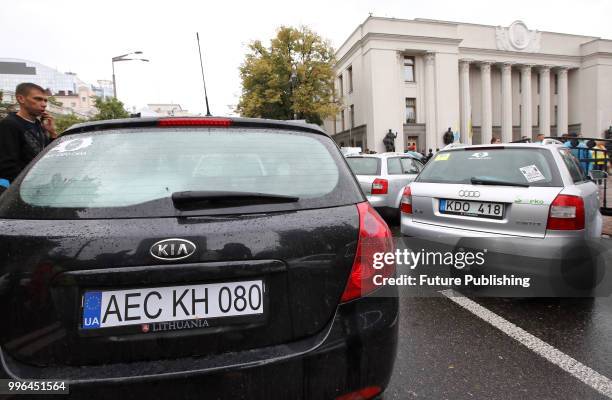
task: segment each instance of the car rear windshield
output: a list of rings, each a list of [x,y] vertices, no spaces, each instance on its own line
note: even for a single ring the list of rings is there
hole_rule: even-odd
[[[456,150],[437,153],[427,164],[416,180],[418,182],[465,184],[470,184],[473,178],[490,181],[497,181],[530,186],[562,186],[561,178],[553,158],[549,151],[545,149],[529,148],[490,148],[482,149],[475,148],[469,149]]]
[[[8,198],[0,204],[0,216],[11,218],[129,217],[170,216],[178,213],[171,199],[172,194],[187,191],[244,192],[297,197],[298,202],[271,202],[263,207],[264,210],[288,210],[325,207],[355,203],[362,200],[359,190],[331,139],[322,135],[271,129],[225,128],[139,128],[108,131],[70,136],[58,140],[30,169],[23,180],[7,191]],[[206,214],[223,212],[223,202],[216,201],[215,210],[204,207],[199,212]],[[262,211],[261,204],[251,211]],[[232,209],[228,212],[242,212],[249,211]],[[240,205],[249,207],[248,200]]]
[[[351,169],[355,175],[380,175],[380,159],[372,157],[348,157],[347,161]]]

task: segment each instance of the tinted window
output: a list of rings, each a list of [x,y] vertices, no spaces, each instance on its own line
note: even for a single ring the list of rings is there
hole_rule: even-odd
[[[472,177],[491,180],[496,180],[513,183],[526,184],[533,186],[562,186],[561,179],[551,154],[547,150],[531,148],[498,148],[496,149],[470,149],[442,152],[437,153],[427,164],[416,181],[422,182],[469,184]]]
[[[380,159],[372,157],[348,157],[347,161],[351,169],[355,175],[380,175]]]
[[[567,149],[560,149],[559,151],[566,167],[571,176],[574,183],[581,182],[585,180],[584,174],[577,159],[573,155],[571,151]]]
[[[392,175],[401,174],[417,174],[420,172],[419,163],[411,158],[405,157],[407,158],[389,158],[387,161],[388,174]]]
[[[402,169],[404,174],[418,174],[421,170],[420,166],[421,164],[417,161],[411,158],[403,158],[401,159],[401,163]]]
[[[400,160],[399,158],[390,158],[388,159],[387,160],[387,170],[388,174],[393,175],[398,174],[402,174],[402,169],[401,165]]]
[[[60,215],[59,210],[77,209],[81,212],[94,209],[146,208],[145,216],[162,216],[175,212],[170,199],[173,192],[192,191],[217,191],[250,192],[294,196],[301,198],[298,204],[293,203],[292,208],[320,207],[352,203],[358,190],[331,139],[321,135],[263,129],[205,129],[183,128],[141,129],[109,131],[63,138],[55,143],[29,171],[19,186],[20,201],[32,211],[55,208],[53,215]]]

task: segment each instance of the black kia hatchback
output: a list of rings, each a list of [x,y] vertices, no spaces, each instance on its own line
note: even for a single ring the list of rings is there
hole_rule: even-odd
[[[73,397],[106,398],[117,392],[124,398],[263,398],[364,399],[378,396],[389,382],[396,353],[398,308],[397,289],[373,285],[372,275],[394,275],[394,264],[372,269],[372,254],[394,250],[389,228],[367,202],[334,141],[316,126],[297,123],[234,118],[145,118],[81,124],[73,127],[35,159],[0,198],[0,378],[66,381]]]

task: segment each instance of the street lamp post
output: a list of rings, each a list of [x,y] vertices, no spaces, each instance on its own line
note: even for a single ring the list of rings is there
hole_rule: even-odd
[[[136,51],[134,52],[125,54],[118,56],[112,58],[112,72],[113,90],[113,94],[116,100],[117,97],[116,84],[114,64],[115,62],[126,61],[131,61],[133,60],[138,61],[149,62],[149,60],[148,59],[140,58],[125,58],[132,55],[137,55],[142,54],[142,51]]]
[[[295,69],[292,65],[292,69],[290,77],[291,93],[291,97],[293,97],[296,83],[297,79],[297,74]],[[291,106],[293,110],[293,119],[297,121],[297,113],[295,109],[295,107],[294,100],[291,101]]]

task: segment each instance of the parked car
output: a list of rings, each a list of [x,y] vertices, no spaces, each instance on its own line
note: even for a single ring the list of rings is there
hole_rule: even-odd
[[[346,157],[347,161],[372,206],[382,215],[392,218],[399,218],[399,209],[403,188],[408,184],[413,181],[423,168],[423,164],[411,155],[403,153],[382,153],[377,154]]]
[[[493,244],[505,264],[502,269],[507,271],[546,275],[556,268],[554,263],[575,255],[569,251],[579,252],[575,247],[602,236],[602,217],[599,210],[599,195],[597,185],[586,176],[569,150],[556,141],[548,141],[547,144],[518,143],[497,145],[455,146],[439,152],[430,160],[416,180],[404,188],[401,203],[401,231],[403,235],[452,246],[467,238],[480,238],[481,248]],[[534,260],[545,260],[547,267],[536,270],[532,268]]]
[[[76,124],[35,159],[0,198],[0,324],[1,378],[62,380],[70,384],[71,395],[108,398],[113,389],[124,398],[182,398],[189,395],[204,398],[369,398],[379,395],[389,382],[396,354],[398,306],[397,290],[392,287],[378,288],[362,278],[373,271],[368,257],[375,252],[393,251],[390,229],[367,202],[337,146],[319,127],[302,123],[236,118],[137,118]],[[381,273],[392,276],[395,267],[389,264]]]

